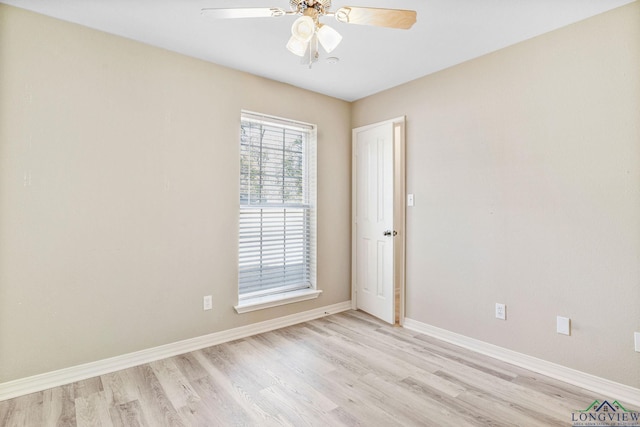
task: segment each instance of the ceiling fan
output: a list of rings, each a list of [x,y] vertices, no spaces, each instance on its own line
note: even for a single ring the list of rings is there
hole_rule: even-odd
[[[342,36],[334,29],[320,22],[320,17],[327,16],[334,16],[337,21],[350,24],[369,25],[400,29],[409,29],[416,21],[417,12],[410,10],[356,7],[342,7],[334,12],[330,11],[331,0],[289,0],[291,11],[286,11],[280,8],[205,8],[201,10],[202,15],[217,19],[279,17],[287,15],[301,15],[294,22],[291,28],[292,35],[286,46],[289,51],[302,58],[302,63],[311,67],[313,63],[317,61],[319,56],[318,45],[322,46],[327,53],[333,51],[342,40]]]

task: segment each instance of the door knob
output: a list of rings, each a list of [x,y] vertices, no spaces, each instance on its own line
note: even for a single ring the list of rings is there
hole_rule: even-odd
[[[383,232],[383,235],[386,236],[391,236],[391,235],[395,236],[397,235],[397,231],[396,231],[387,230]]]

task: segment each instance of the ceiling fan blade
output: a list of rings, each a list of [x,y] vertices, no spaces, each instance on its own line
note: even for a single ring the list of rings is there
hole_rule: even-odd
[[[417,11],[409,10],[373,8],[355,7],[342,7],[335,12],[335,17],[339,22],[363,25],[369,25],[401,29],[410,29],[417,19]]]
[[[205,8],[201,10],[201,15],[217,19],[251,18],[272,17],[284,16],[286,13],[283,9],[277,8]]]

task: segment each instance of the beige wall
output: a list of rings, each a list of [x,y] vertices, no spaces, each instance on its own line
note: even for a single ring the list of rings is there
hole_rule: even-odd
[[[635,387],[640,387],[640,354],[633,350],[633,331],[640,331],[640,2],[630,5],[353,103],[353,126],[359,126],[407,114],[407,191],[415,194],[415,206],[407,210],[407,317]],[[574,332],[569,338],[555,333],[556,315],[571,317]],[[494,319],[494,303],[507,304],[507,322]]]
[[[350,103],[313,93],[0,4],[0,383],[36,374],[106,358],[335,303],[350,300]],[[316,123],[318,128],[318,286],[324,293],[316,300],[240,315],[231,308],[237,301],[236,255],[239,158],[239,117],[241,108]],[[202,311],[202,296],[213,294],[213,311]],[[298,106],[311,105],[306,111]]]

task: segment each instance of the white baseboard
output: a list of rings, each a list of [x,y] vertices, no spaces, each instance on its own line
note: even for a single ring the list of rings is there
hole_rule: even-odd
[[[406,318],[403,327],[459,346],[494,358],[565,382],[598,393],[598,398],[615,399],[636,406],[640,406],[640,389],[635,388],[560,365],[497,346],[408,318]]]
[[[140,351],[37,375],[8,382],[0,383],[0,401],[44,390],[128,368],[235,340],[315,319],[328,315],[352,309],[351,300],[340,303],[257,323],[235,328]]]

